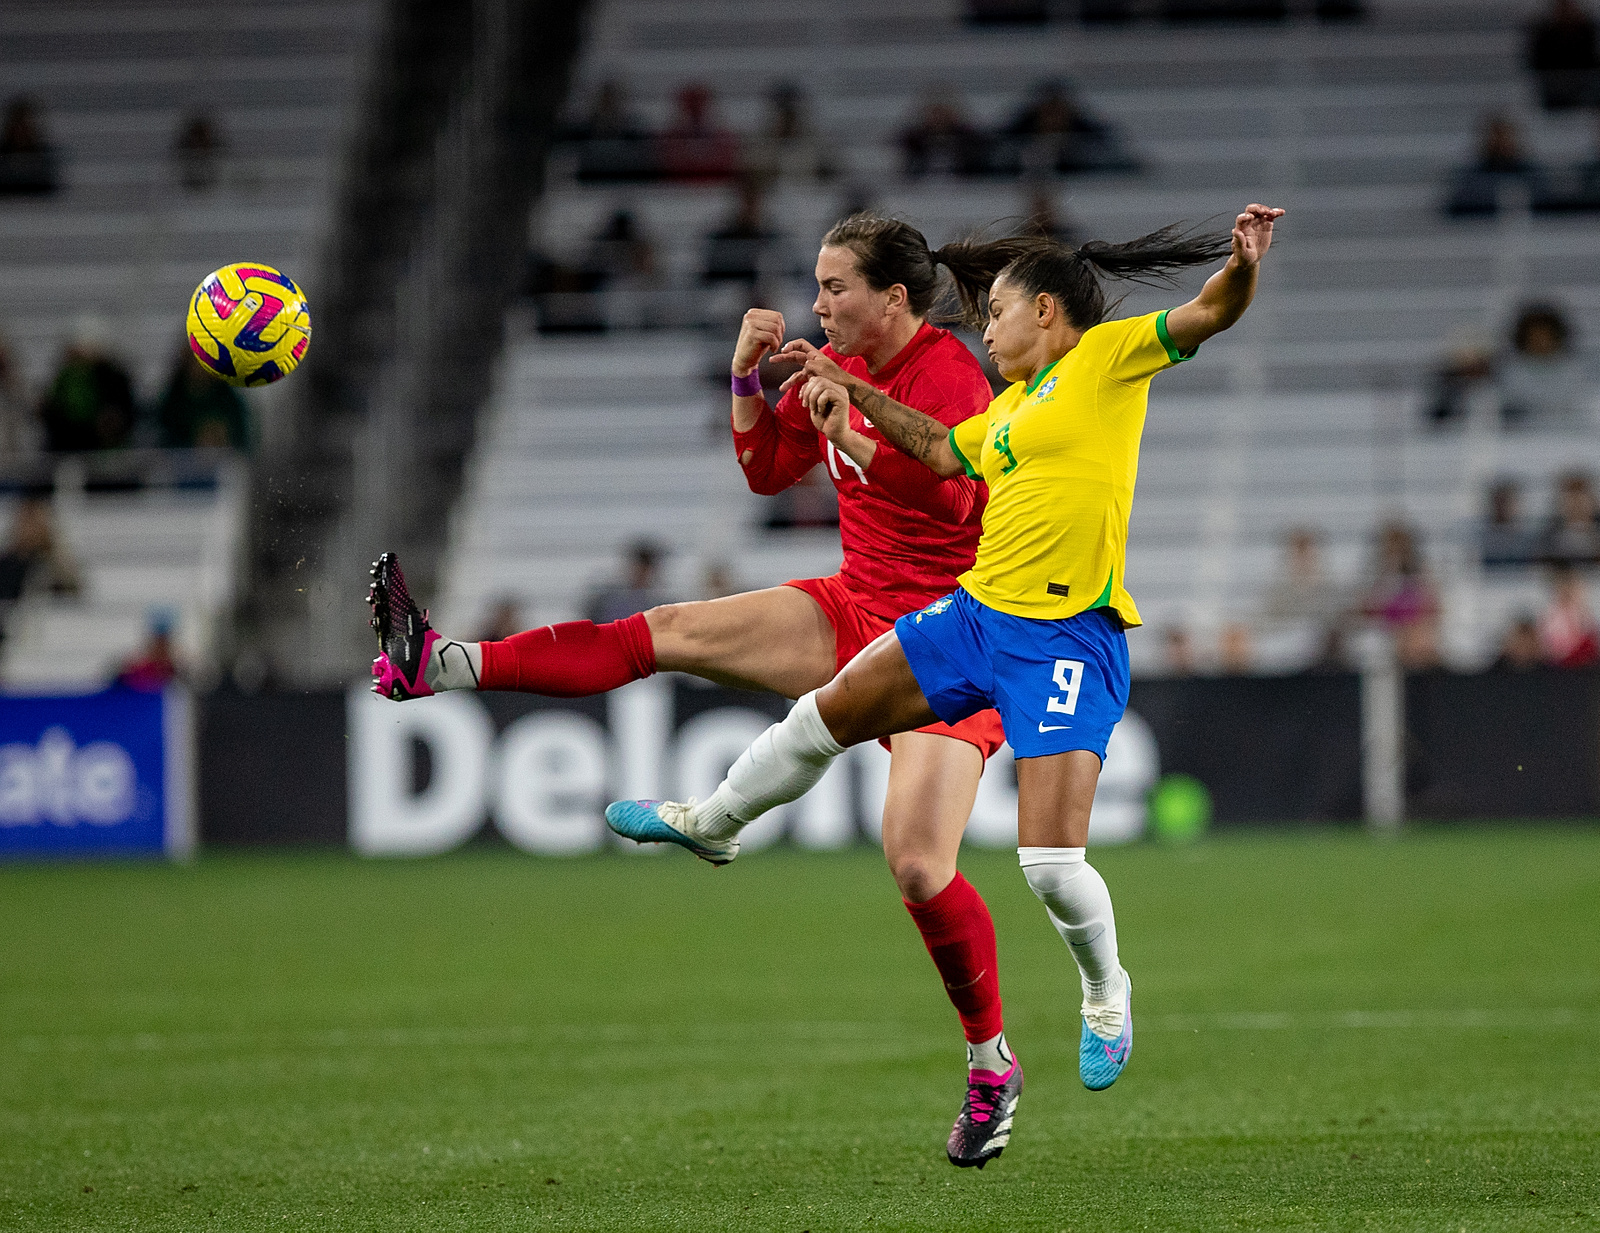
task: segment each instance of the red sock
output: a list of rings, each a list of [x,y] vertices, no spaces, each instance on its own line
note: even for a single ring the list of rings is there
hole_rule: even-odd
[[[601,693],[654,674],[656,667],[653,642],[644,614],[597,626],[588,621],[566,622],[520,633],[502,641],[483,641],[479,689],[527,692],[559,697],[577,697]]]
[[[987,1041],[1003,1031],[1002,1010],[997,971],[997,948],[992,919],[984,901],[959,871],[952,882],[932,899],[920,904],[904,901],[943,980],[948,995],[959,1014],[966,1039],[971,1042]]]

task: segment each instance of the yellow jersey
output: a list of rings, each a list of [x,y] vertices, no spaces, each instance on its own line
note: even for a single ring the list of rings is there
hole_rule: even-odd
[[[1028,383],[1016,382],[991,402],[985,415],[971,417],[950,431],[949,442],[971,477],[985,481],[989,491],[975,563],[957,582],[978,601],[999,611],[1025,618],[1060,620],[1094,608],[1110,607],[1129,628],[1143,623],[1124,584],[1126,543],[1150,378],[1187,357],[1171,343],[1164,312],[1103,323],[1086,330],[1076,346]]]

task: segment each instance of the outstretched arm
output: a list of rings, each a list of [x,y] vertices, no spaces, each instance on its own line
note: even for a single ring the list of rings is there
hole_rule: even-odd
[[[829,358],[807,344],[795,342],[785,348],[785,355],[804,347],[810,348],[803,367],[784,387],[798,380],[807,382],[800,393],[820,431],[828,432],[823,423],[831,415],[847,417],[851,403],[897,448],[943,477],[965,475],[965,468],[948,443],[949,428],[935,418],[890,399],[876,388],[844,371]]]
[[[1188,354],[1212,336],[1227,329],[1241,317],[1253,299],[1261,260],[1271,243],[1274,221],[1284,215],[1284,210],[1252,203],[1237,218],[1232,234],[1233,251],[1224,268],[1210,278],[1196,298],[1168,312],[1165,327],[1174,345],[1181,354]]]

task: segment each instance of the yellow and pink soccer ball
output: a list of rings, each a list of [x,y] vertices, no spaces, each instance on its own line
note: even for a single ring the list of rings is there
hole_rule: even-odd
[[[260,386],[279,380],[297,366],[306,352],[312,330],[304,292],[288,277],[263,263],[244,262],[227,265],[207,276],[194,291],[187,314],[187,338],[190,351],[207,370],[233,386]]]

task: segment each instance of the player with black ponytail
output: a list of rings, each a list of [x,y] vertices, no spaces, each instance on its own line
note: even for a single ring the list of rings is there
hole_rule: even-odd
[[[1249,306],[1279,210],[1253,204],[1237,217],[1231,236],[1212,238],[1167,228],[1125,244],[1070,247],[1033,237],[950,245],[929,256],[951,270],[967,315],[984,319],[988,354],[1011,385],[979,416],[948,427],[861,381],[808,343],[789,343],[788,353],[804,355],[802,400],[824,433],[849,416],[862,415],[899,449],[940,475],[983,479],[990,491],[976,560],[952,592],[902,619],[743,753],[710,799],[694,806],[618,801],[606,813],[614,828],[627,833],[667,818],[691,835],[725,843],[762,812],[803,795],[846,747],[940,719],[951,722],[996,706],[1017,759],[1019,855],[1027,880],[1075,958],[1083,994],[1079,1063],[1084,1085],[1101,1091],[1120,1075],[1132,1050],[1131,983],[1118,958],[1114,915],[1106,883],[1085,859],[1091,805],[1111,730],[1124,712],[1129,685],[1125,630],[1142,622],[1125,585],[1125,548],[1149,383],[1154,374],[1191,357],[1204,340],[1232,325]],[[1160,282],[1226,254],[1228,259],[1195,299],[1169,311],[1107,322],[1102,278]],[[1022,1079],[1019,1070],[985,1091],[986,1107],[973,1116],[1007,1138]]]

